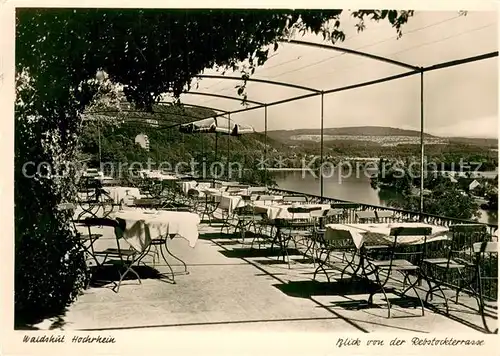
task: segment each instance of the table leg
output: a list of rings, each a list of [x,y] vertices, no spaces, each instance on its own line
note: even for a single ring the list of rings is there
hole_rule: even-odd
[[[166,252],[175,259],[180,262],[181,262],[184,267],[184,272],[185,274],[189,274],[186,263],[178,257],[173,254],[168,248],[168,237],[167,237],[164,244]]]

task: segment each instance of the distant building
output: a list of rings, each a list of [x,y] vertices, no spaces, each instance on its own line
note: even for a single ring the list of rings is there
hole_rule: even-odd
[[[453,176],[449,175],[445,175],[445,177],[449,179],[452,183],[458,183],[457,178],[456,180]]]
[[[469,185],[469,191],[473,191],[475,189],[481,186],[481,185],[477,180],[473,180]]]
[[[149,139],[147,135],[144,134],[140,134],[135,137],[135,143],[138,144],[144,149],[148,151],[149,151],[150,147],[149,143]]]
[[[159,123],[158,120],[152,119],[147,119],[146,121],[150,126],[155,127],[159,127]]]

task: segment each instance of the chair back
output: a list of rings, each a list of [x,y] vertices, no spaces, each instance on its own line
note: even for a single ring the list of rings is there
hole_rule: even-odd
[[[453,224],[455,225],[450,225],[449,228],[450,232],[455,233],[486,233],[486,225],[482,224]]]
[[[62,203],[57,205],[57,209],[61,211],[74,211],[76,209],[76,205],[72,203]]]
[[[429,236],[432,232],[432,228],[430,227],[395,227],[390,229],[390,236],[398,237],[401,236]]]
[[[336,202],[331,204],[331,207],[337,209],[350,209],[355,210],[359,208],[360,206],[360,205],[356,203],[342,202]]]
[[[448,226],[451,233],[452,245],[452,250],[458,253],[459,257],[472,261],[473,259],[472,253],[474,244],[482,242],[488,240],[488,236],[487,229],[486,225],[480,224],[456,224]]]
[[[247,191],[250,195],[256,194],[265,193],[269,190],[268,189],[267,187],[249,187]]]
[[[368,220],[372,220],[372,221],[376,219],[376,216],[375,211],[368,210],[366,211],[360,211],[356,212],[356,216],[359,221],[362,222]]]
[[[474,243],[473,246],[473,252],[477,254],[491,253],[492,254],[498,254],[498,242],[480,242],[478,243]]]
[[[286,210],[292,214],[297,214],[301,213],[304,214],[309,213],[309,214],[314,211],[321,211],[321,207],[317,206],[309,207],[303,206],[299,206],[297,207],[290,207]]]
[[[200,197],[200,191],[199,191],[196,189],[189,189],[187,193],[187,196],[192,198],[196,198]]]
[[[377,210],[376,212],[375,210],[377,220],[380,221],[384,220],[385,221],[389,220],[394,218],[394,212],[392,211],[383,211]]]
[[[239,207],[238,207],[233,210],[233,213],[237,216],[249,216],[262,217],[266,214],[265,213],[259,212],[256,208],[251,205],[247,205]]]
[[[80,222],[86,226],[95,226],[118,227],[119,225],[117,220],[106,218],[100,218],[88,217],[84,219],[80,221]]]
[[[133,204],[133,205],[137,207],[148,208],[156,208],[161,207],[162,203],[161,199],[153,198],[142,198],[140,199],[134,199]]]
[[[228,186],[225,191],[227,193],[232,195],[240,193],[242,190],[243,189],[235,186]]]
[[[258,195],[256,199],[258,201],[271,202],[276,200],[274,196],[272,195]]]

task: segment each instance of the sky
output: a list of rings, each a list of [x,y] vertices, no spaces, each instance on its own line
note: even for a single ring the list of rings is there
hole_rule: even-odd
[[[347,11],[342,17],[343,29],[347,39],[336,46],[358,50],[418,66],[426,66],[491,52],[498,51],[497,14],[493,12],[469,12],[465,17],[456,12],[416,11],[415,15],[403,28],[403,36],[398,40],[396,32],[387,22],[366,21],[366,29],[360,33],[356,32],[355,22]],[[497,56],[490,59],[425,73],[424,78],[424,127],[426,132],[442,136],[498,137],[498,71]],[[290,83],[321,90],[337,88],[406,72],[408,69],[375,60],[334,51],[287,43],[283,43],[264,65],[258,68],[252,78],[257,78]],[[369,126],[385,126],[420,130],[420,79],[417,75],[381,84],[324,95],[324,127]],[[319,128],[321,120],[320,96],[291,103],[267,107],[268,130],[303,128]],[[301,95],[309,92],[281,86],[250,82],[247,87],[248,99],[266,103]],[[186,94],[181,97],[183,103],[211,106],[226,111],[242,109],[241,102]],[[235,86],[239,82],[231,80],[201,79],[195,91],[237,96]],[[231,115],[232,120],[254,126],[257,131],[264,130],[264,108],[243,113]],[[293,39],[329,44],[320,36],[308,34]],[[209,68],[203,74],[221,74]],[[240,73],[225,73],[237,77]]]

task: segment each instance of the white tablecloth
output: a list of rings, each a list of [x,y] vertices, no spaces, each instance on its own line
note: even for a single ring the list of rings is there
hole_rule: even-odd
[[[297,213],[293,214],[288,211],[289,208],[294,207],[301,208],[299,207],[310,208],[316,207],[322,210],[326,210],[332,207],[328,204],[277,204],[275,203],[269,204],[269,202],[259,201],[258,200],[253,202],[253,205],[260,210],[265,211],[269,219],[306,219],[311,217],[311,213]]]
[[[219,200],[219,203],[218,208],[227,211],[231,214],[233,213],[234,209],[238,208],[243,207],[248,203],[250,202],[242,199],[244,198],[240,195],[232,195],[222,194],[217,200]]]
[[[115,203],[119,204],[122,200],[123,199],[129,199],[129,198],[133,199],[137,198],[137,199],[141,198],[141,195],[139,189],[134,187],[126,187],[114,186],[112,187],[105,187],[103,188],[106,193],[112,198]]]
[[[394,242],[394,237],[389,235],[392,228],[402,227],[421,228],[432,228],[431,234],[427,236],[426,242],[430,242],[447,239],[448,228],[445,227],[416,222],[417,223],[410,222],[408,223],[386,223],[364,224],[330,224],[326,225],[325,239],[343,239],[350,235],[356,247],[359,249],[368,238],[373,237],[380,241],[380,239],[390,247]],[[426,236],[401,236],[397,238],[397,243],[403,245],[415,245],[424,243]]]
[[[186,212],[168,211],[140,209],[130,209],[115,212],[112,217],[122,219],[126,221],[126,229],[123,237],[132,247],[139,251],[143,251],[148,246],[152,239],[168,236],[174,237],[177,236],[181,237],[188,241],[190,247],[194,247],[197,242],[199,234],[198,229],[200,218],[197,214]]]

